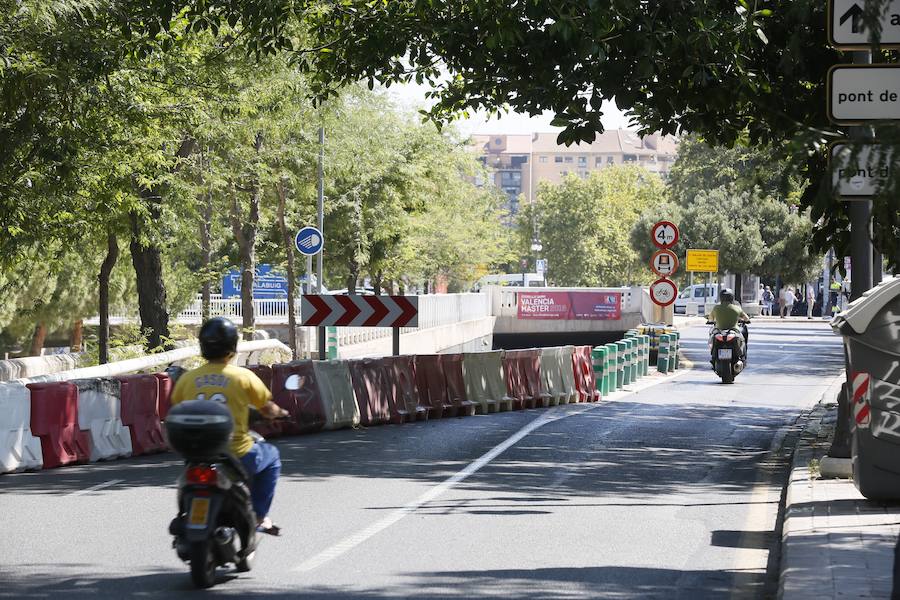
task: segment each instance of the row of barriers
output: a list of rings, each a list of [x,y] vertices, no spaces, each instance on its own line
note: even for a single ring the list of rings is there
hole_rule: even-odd
[[[599,347],[571,346],[515,350],[320,361],[304,360],[281,364],[248,366],[272,391],[274,401],[291,414],[286,420],[262,424],[256,428],[266,438],[350,427],[405,423],[445,417],[459,417],[580,402],[596,402],[649,374],[651,338],[632,329],[619,341]],[[26,384],[0,383],[0,473],[62,466],[165,451],[167,447],[161,424],[168,411],[172,382],[166,373],[159,373]],[[286,389],[285,382],[293,374],[300,378],[299,390]]]

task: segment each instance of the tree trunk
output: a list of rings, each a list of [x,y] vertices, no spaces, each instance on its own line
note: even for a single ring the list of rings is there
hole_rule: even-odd
[[[232,228],[239,247],[239,253],[241,264],[241,297],[243,336],[244,340],[252,340],[255,323],[255,318],[252,293],[255,273],[255,244],[258,231],[260,196],[260,182],[255,172],[250,175],[250,184],[246,191],[248,192],[249,210],[247,218],[243,219],[237,197],[232,188],[232,207],[231,214]],[[258,156],[261,150],[263,140],[262,133],[258,132],[255,139],[254,148]]]
[[[80,319],[73,322],[70,337],[70,352],[75,353],[81,352],[83,340],[83,320]]]
[[[383,272],[380,270],[375,273],[373,280],[373,291],[375,295],[382,295],[382,290]]]
[[[203,212],[203,220],[200,227],[201,241],[201,262],[204,275],[205,275],[201,289],[202,321],[207,321],[210,317],[211,291],[210,271],[210,266],[212,261],[211,238],[211,227],[213,207],[211,194],[206,194]]]
[[[742,288],[743,282],[741,273],[735,273],[735,282],[734,293],[736,302],[741,303],[742,295]]]
[[[38,323],[35,328],[31,344],[29,356],[41,356],[47,332],[46,327],[44,323]]]
[[[136,276],[139,310],[141,321],[141,330],[147,337],[145,347],[149,350],[170,345],[168,322],[168,313],[166,307],[166,292],[163,277],[162,252],[159,246],[153,243],[145,243],[141,240],[144,223],[142,217],[134,212],[130,215],[132,232],[130,246],[132,261]],[[158,202],[151,205],[150,220],[156,220],[161,217]],[[142,196],[151,194],[150,190],[142,190]]]
[[[98,276],[99,290],[99,318],[100,322],[98,335],[99,363],[106,364],[109,359],[109,337],[110,333],[109,320],[109,284],[111,273],[118,259],[119,250],[116,235],[109,232],[107,254],[103,262]]]
[[[298,359],[296,315],[294,309],[294,301],[296,293],[294,253],[293,246],[293,237],[287,226],[286,219],[286,197],[285,182],[283,178],[277,185],[278,199],[279,201],[277,215],[286,254],[287,274],[288,285],[287,296],[288,328],[289,343],[294,361]]]

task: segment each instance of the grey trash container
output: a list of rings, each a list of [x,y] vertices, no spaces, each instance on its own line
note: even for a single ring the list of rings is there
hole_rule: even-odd
[[[873,500],[900,500],[900,276],[886,280],[849,305],[847,309],[836,316],[831,324],[835,332],[843,336],[847,366],[847,378],[854,483],[862,495]]]

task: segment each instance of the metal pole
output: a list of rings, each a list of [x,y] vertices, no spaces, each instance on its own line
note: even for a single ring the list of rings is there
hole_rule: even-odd
[[[830,319],[832,314],[831,287],[831,273],[833,266],[834,253],[833,249],[829,249],[825,258],[825,266],[823,276],[823,283],[822,292],[823,296],[822,309],[822,317]]]
[[[399,327],[392,327],[392,352],[393,356],[400,356],[400,338],[401,332]]]
[[[854,200],[849,202],[848,211],[851,224],[851,301],[861,297],[867,290],[871,289],[873,281],[872,272],[873,260],[871,213],[871,199],[864,200]],[[856,141],[865,140],[871,136],[870,128],[865,126],[848,128],[849,138]],[[853,64],[871,64],[871,54],[867,51],[852,52]]]
[[[308,255],[306,258],[306,282],[304,287],[306,294],[313,294],[313,289],[312,279],[313,275],[313,257]],[[311,358],[312,354],[312,340],[314,327],[309,327],[305,336],[305,358]]]
[[[317,212],[318,222],[318,227],[324,238],[324,171],[325,149],[325,132],[324,127],[320,127],[318,132],[319,136],[318,192]],[[317,256],[317,293],[322,295],[323,287],[323,260],[324,246]],[[324,327],[318,328],[318,354],[320,360],[324,360],[326,355],[326,332]]]

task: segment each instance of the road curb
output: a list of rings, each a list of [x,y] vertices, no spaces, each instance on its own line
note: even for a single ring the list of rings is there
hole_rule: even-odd
[[[842,373],[829,385],[816,405],[797,419],[802,425],[793,454],[784,496],[784,505],[782,513],[781,543],[777,599],[784,600],[833,597],[833,589],[826,556],[819,554],[817,563],[812,565],[810,558],[809,541],[802,539],[809,529],[813,511],[810,501],[813,476],[810,466],[813,460],[825,456],[830,446],[837,414],[835,398],[846,376]]]

